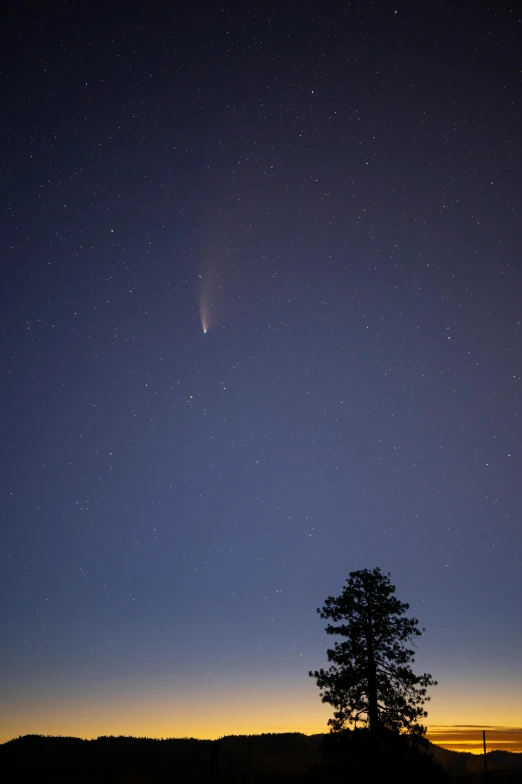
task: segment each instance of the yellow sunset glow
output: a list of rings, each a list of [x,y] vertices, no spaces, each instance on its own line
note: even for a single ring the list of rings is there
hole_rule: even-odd
[[[233,734],[254,734],[266,732],[301,732],[308,735],[327,732],[327,720],[331,714],[331,708],[318,702],[316,693],[285,692],[281,690],[263,693],[254,688],[240,691],[209,692],[207,696],[197,695],[190,701],[185,694],[178,701],[173,694],[146,696],[139,693],[90,694],[91,696],[29,699],[6,705],[0,720],[0,743],[24,734],[65,735],[91,739],[103,735],[122,735],[156,737],[192,737],[212,739]],[[486,729],[488,751],[499,749],[522,751],[522,718],[518,712],[504,712],[506,721],[492,725],[491,721],[481,724],[468,721],[473,715],[468,706],[467,722],[440,722],[442,712],[439,708],[434,713],[438,721],[428,725],[428,738],[434,743],[448,749],[482,754],[482,729]],[[460,712],[447,711],[451,721]],[[498,720],[499,715],[491,708],[489,714]]]

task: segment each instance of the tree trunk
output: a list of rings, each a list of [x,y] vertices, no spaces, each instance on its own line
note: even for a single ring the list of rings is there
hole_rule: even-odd
[[[373,642],[373,631],[370,618],[366,631],[367,653],[368,708],[369,729],[373,738],[376,739],[379,733],[378,695],[377,692],[377,670],[376,666]]]

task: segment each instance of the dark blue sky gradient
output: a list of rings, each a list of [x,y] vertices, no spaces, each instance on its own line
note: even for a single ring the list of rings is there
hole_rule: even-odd
[[[199,736],[277,728],[320,732],[328,715],[307,672],[324,664],[327,639],[315,610],[328,594],[338,594],[351,569],[381,566],[427,631],[419,644],[418,664],[439,679],[429,719],[435,723],[522,724],[520,479],[521,473],[521,49],[522,25],[516,14],[482,3],[184,3],[135,6],[58,3],[11,9],[4,33],[5,62],[2,137],[2,407],[3,419],[0,599],[0,697],[8,708],[0,727],[0,740],[28,732],[96,735],[106,731]],[[245,693],[256,719],[241,714]]]

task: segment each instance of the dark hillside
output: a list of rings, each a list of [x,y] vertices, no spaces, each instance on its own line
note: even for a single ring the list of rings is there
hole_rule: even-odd
[[[37,782],[48,781],[54,784],[69,784],[141,782],[145,784],[172,784],[218,782],[234,784],[249,781],[249,766],[252,772],[252,784],[288,784],[302,782],[320,782],[337,784],[338,778],[324,760],[321,749],[322,735],[308,736],[296,733],[249,736],[227,736],[218,741],[198,740],[189,738],[160,740],[124,737],[103,737],[90,741],[67,737],[23,736],[0,746],[0,774],[5,781]],[[449,751],[430,744],[429,750],[451,775],[453,784],[478,784],[482,781],[483,759],[468,753]],[[513,784],[522,782],[522,755],[496,751],[487,755],[491,784]]]

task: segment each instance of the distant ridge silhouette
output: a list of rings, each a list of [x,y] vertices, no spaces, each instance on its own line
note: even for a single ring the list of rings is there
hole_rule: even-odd
[[[19,737],[0,745],[0,774],[6,781],[16,771],[16,781],[51,781],[55,784],[82,784],[94,781],[104,784],[139,781],[155,784],[169,781],[182,782],[241,782],[248,771],[249,750],[251,746],[252,782],[320,782],[337,784],[338,780],[326,764],[321,751],[322,734],[307,736],[300,733],[266,733],[258,735],[225,736],[217,741],[188,738],[157,739],[107,736],[86,740],[73,737],[30,735]],[[462,784],[480,781],[483,762],[481,757],[470,753],[449,751],[430,743],[428,749],[452,777],[452,781]],[[491,774],[491,782],[522,782],[522,755],[505,751],[488,752],[488,768]],[[220,763],[217,771],[216,758]]]

